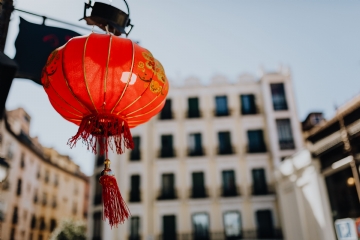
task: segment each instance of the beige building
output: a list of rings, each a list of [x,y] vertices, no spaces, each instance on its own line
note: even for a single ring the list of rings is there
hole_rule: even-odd
[[[6,113],[6,117],[0,124],[0,156],[4,157],[10,165],[9,177],[0,190],[1,211],[4,217],[0,223],[1,227],[0,238],[4,240],[37,239],[35,240],[48,239],[52,231],[63,219],[70,218],[86,221],[87,213],[86,209],[87,201],[88,178],[80,171],[79,167],[67,156],[59,154],[56,150],[42,147],[36,139],[29,136],[29,132],[31,117],[21,108]]]
[[[91,179],[90,199],[92,206],[89,213],[89,240],[107,240],[198,239],[282,239],[281,224],[275,187],[274,170],[284,158],[290,156],[303,147],[302,135],[296,109],[291,76],[288,70],[284,69],[278,72],[264,73],[258,80],[250,75],[242,75],[232,84],[223,76],[214,77],[207,86],[202,84],[198,78],[187,78],[181,86],[172,85],[164,108],[160,114],[149,122],[132,130],[136,148],[120,156],[111,153],[112,168],[115,172],[123,195],[129,206],[132,216],[126,223],[117,228],[111,230],[107,223],[101,221],[101,189],[97,180],[102,169],[102,158],[99,157],[95,167],[94,175]]]

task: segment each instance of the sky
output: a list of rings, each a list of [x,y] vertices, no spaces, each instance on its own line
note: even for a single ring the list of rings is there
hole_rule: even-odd
[[[228,0],[128,0],[131,21],[135,26],[130,35],[131,39],[139,41],[140,45],[150,50],[163,65],[169,79],[176,84],[191,76],[199,77],[205,85],[214,75],[224,75],[231,81],[235,81],[240,74],[249,73],[258,78],[261,67],[267,71],[275,71],[281,65],[291,68],[299,120],[303,120],[310,111],[322,111],[328,119],[333,116],[335,106],[342,105],[360,92],[360,1],[356,0]],[[77,132],[77,126],[64,120],[51,106],[43,88],[28,80],[14,79],[6,105],[9,110],[22,106],[32,117],[31,124],[31,136],[38,136],[41,143],[45,146],[56,148],[60,153],[71,156],[86,174],[93,174],[94,156],[79,143],[73,150],[67,146],[67,140]],[[82,17],[84,0],[14,0],[15,7],[24,10],[80,25],[86,26],[84,21],[77,21]],[[40,24],[43,19],[17,12],[13,12],[5,53],[11,57],[15,56],[14,42],[18,33],[19,15],[29,21]],[[46,25],[64,27],[86,35],[91,32],[47,20]],[[125,10],[122,0],[101,1]]]

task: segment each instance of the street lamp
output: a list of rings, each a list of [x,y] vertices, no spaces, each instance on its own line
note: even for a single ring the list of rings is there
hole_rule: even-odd
[[[4,158],[0,158],[0,183],[2,183],[7,179],[8,175],[8,173],[10,166],[6,161]]]

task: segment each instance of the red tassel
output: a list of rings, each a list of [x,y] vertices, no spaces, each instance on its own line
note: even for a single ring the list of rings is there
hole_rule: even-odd
[[[105,162],[105,168],[102,172],[99,181],[102,186],[103,211],[104,219],[108,219],[111,228],[119,224],[124,222],[129,216],[130,212],[125,202],[122,197],[115,178],[110,168],[110,160],[106,159]]]
[[[125,148],[129,149],[133,149],[134,145],[130,130],[128,125],[126,121],[117,115],[100,113],[98,114],[92,114],[84,117],[79,127],[78,131],[76,135],[69,139],[68,144],[72,148],[74,147],[79,139],[82,139],[88,150],[92,150],[96,155],[97,151],[96,147],[98,142],[101,156],[110,147],[113,151],[113,142],[115,145],[115,149],[118,154],[122,154]]]

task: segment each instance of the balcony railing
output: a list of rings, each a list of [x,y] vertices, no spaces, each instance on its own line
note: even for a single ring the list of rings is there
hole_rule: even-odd
[[[177,199],[177,191],[174,189],[167,189],[166,191],[164,190],[160,190],[159,195],[158,193],[158,198],[156,199],[161,200],[170,200]]]
[[[195,118],[201,118],[202,116],[202,115],[201,111],[187,111],[186,114],[186,118],[190,119]]]
[[[280,140],[279,143],[280,146],[280,150],[290,150],[295,149],[295,145],[293,140]]]
[[[174,149],[166,148],[165,149],[161,149],[159,152],[159,158],[171,158],[175,157],[175,151]]]
[[[132,150],[130,153],[130,160],[133,161],[137,161],[141,159],[141,151],[138,149],[134,149],[136,150]]]
[[[262,188],[259,188],[255,189],[253,184],[253,186],[251,188],[251,192],[253,196],[260,196],[271,195],[275,194],[275,190],[274,185],[267,185]]]
[[[190,157],[203,156],[205,155],[205,151],[204,148],[198,148],[194,149],[188,149],[188,156]]]
[[[190,198],[194,199],[207,198],[208,196],[208,190],[204,187],[192,187],[194,188],[190,189]]]
[[[228,146],[224,148],[218,148],[218,155],[230,155],[235,153],[234,148],[232,146]]]
[[[267,152],[266,145],[264,144],[260,144],[262,145],[248,145],[246,148],[246,152],[249,153],[263,153]]]
[[[130,191],[129,196],[130,196],[129,198],[129,202],[141,202],[141,192],[139,191]]]
[[[283,240],[282,230],[280,229],[272,229],[274,230],[270,232],[265,236],[260,233],[259,234],[257,230],[247,230],[241,231],[240,235],[238,236],[226,236],[226,232],[209,232],[208,236],[196,236],[196,234],[192,233],[186,233],[178,234],[167,237],[163,235],[158,235],[155,240],[238,240],[242,239],[251,240],[259,240],[263,239],[270,240]]]
[[[96,194],[94,197],[94,205],[100,205],[102,202],[102,194],[100,193],[101,194]]]
[[[141,240],[142,239],[140,235],[136,236],[130,236],[129,235],[128,240]]]
[[[232,188],[225,188],[223,186],[220,190],[221,193],[221,197],[234,197],[239,196],[241,195],[239,187],[236,186]]]
[[[225,110],[221,111],[214,110],[213,113],[214,111],[214,116],[218,117],[222,117],[229,116],[231,115],[232,111],[231,109],[227,109],[225,112]]]
[[[172,112],[166,111],[162,111],[161,113],[160,111],[159,118],[161,120],[169,120],[174,119],[174,114]]]

